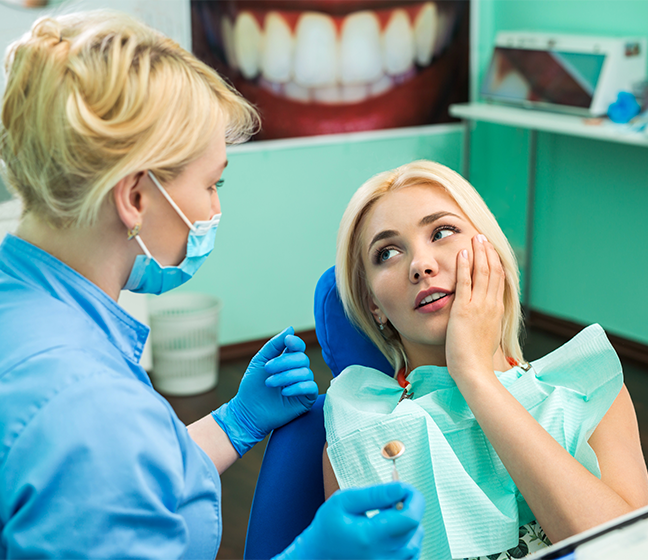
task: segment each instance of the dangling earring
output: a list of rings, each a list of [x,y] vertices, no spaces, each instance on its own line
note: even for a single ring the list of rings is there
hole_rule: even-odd
[[[137,236],[140,232],[141,224],[137,223],[132,229],[128,230],[128,240],[130,240]]]
[[[379,324],[379,329],[381,332],[384,331],[384,325],[381,317],[379,316],[377,317]]]

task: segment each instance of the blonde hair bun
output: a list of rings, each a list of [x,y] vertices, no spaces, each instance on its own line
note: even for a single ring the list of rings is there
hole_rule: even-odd
[[[169,38],[126,14],[107,9],[38,19],[29,32],[8,47],[5,59],[6,87],[2,102],[2,126],[0,130],[0,157],[4,161],[6,183],[22,198],[25,212],[32,212],[57,227],[89,225],[94,221],[105,198],[119,180],[130,173],[152,169],[162,181],[171,181],[189,163],[203,153],[217,128],[224,120],[227,142],[243,142],[258,130],[259,118],[256,110],[213,70]]]

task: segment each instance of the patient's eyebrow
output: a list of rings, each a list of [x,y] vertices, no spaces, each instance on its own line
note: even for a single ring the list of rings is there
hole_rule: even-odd
[[[420,222],[419,221],[419,226],[423,226],[428,225],[446,216],[452,216],[461,219],[461,217],[451,212],[445,211],[441,211],[429,215],[422,218]]]
[[[398,235],[398,232],[395,230],[385,230],[380,232],[374,236],[369,246],[369,251],[371,248],[375,243],[384,239],[394,237]]]

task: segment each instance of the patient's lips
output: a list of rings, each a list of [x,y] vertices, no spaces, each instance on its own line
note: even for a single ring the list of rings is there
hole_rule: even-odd
[[[216,3],[221,9],[213,18],[205,7],[201,18],[209,18],[217,48],[222,54],[236,87],[247,97],[262,107],[265,135],[288,136],[420,124],[426,121],[439,93],[457,70],[455,56],[452,61],[437,63],[451,43],[452,35],[462,14],[461,3],[358,1],[349,2],[312,0],[296,2],[280,1],[252,2],[226,0]],[[398,89],[409,90],[407,95],[399,94],[388,96]],[[310,112],[319,114],[320,125]]]
[[[450,300],[453,293],[447,290],[435,287],[432,287],[419,292],[415,300],[414,310],[426,313],[431,313],[437,311],[445,306]]]

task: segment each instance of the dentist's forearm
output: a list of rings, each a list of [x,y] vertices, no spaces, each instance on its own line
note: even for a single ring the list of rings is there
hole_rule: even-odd
[[[187,426],[190,437],[203,449],[203,451],[207,454],[221,474],[235,462],[239,457],[236,451],[227,435],[210,414]]]

